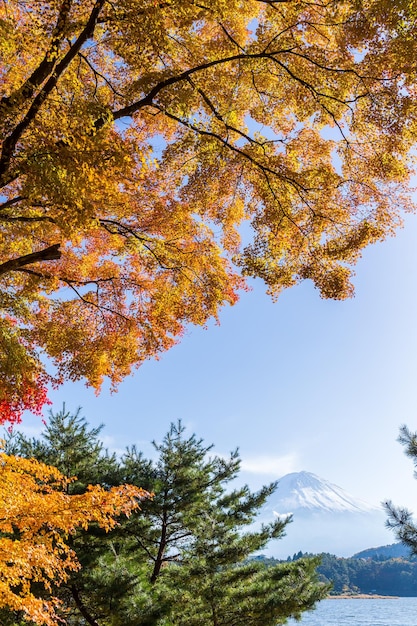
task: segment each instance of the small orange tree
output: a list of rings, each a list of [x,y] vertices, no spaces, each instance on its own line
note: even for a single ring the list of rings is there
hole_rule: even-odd
[[[141,489],[127,485],[113,488],[107,491],[99,486],[90,486],[84,495],[68,495],[66,489],[68,481],[58,470],[33,459],[26,459],[0,453],[0,607],[23,612],[26,618],[45,626],[53,626],[59,622],[55,610],[59,602],[51,596],[46,599],[38,597],[33,590],[34,583],[51,592],[51,583],[58,584],[65,581],[70,571],[78,569],[79,565],[74,554],[65,539],[78,528],[86,528],[90,522],[95,522],[108,531],[116,525],[116,517],[122,514],[129,515],[131,511],[137,508],[140,500],[148,494]]]

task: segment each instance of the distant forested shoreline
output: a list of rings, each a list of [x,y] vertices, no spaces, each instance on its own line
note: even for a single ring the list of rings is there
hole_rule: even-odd
[[[369,556],[356,555],[349,558],[338,557],[331,554],[323,553],[319,555],[321,562],[317,569],[321,581],[333,584],[331,595],[352,594],[369,594],[385,596],[417,597],[417,558],[409,556],[385,556],[376,550],[370,550],[360,554],[369,554]],[[256,557],[268,566],[278,562],[273,558]],[[301,552],[287,559],[290,561],[295,561],[308,555]]]

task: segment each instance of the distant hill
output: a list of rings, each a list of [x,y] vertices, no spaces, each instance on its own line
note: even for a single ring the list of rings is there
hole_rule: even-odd
[[[353,555],[352,558],[363,559],[369,559],[381,561],[393,558],[399,558],[410,559],[411,555],[410,548],[401,543],[393,544],[371,548],[361,551]]]
[[[346,593],[357,593],[417,597],[417,563],[415,559],[411,561],[403,557],[390,558],[381,560],[376,560],[369,558],[338,558],[332,555],[323,554],[317,570],[323,581],[333,583],[333,593],[337,594]]]
[[[317,568],[318,576],[323,582],[333,584],[332,595],[349,594],[353,595],[364,594],[409,597],[417,597],[417,560],[414,556],[411,560],[404,557],[398,557],[379,559],[364,557],[341,558],[327,553],[319,554],[321,561]],[[256,558],[267,567],[276,564],[279,560],[262,556]],[[305,556],[313,556],[300,551],[287,559],[287,561],[295,561]],[[365,554],[372,552],[378,553],[380,548],[361,551]],[[394,548],[395,553],[398,543],[393,546],[382,546],[388,549]]]

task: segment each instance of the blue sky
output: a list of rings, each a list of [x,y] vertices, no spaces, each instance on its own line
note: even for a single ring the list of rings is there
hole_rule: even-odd
[[[212,324],[207,330],[192,328],[180,344],[156,361],[146,363],[112,395],[105,390],[97,397],[82,384],[68,384],[50,395],[57,410],[65,400],[68,409],[83,408],[83,413],[92,425],[104,422],[103,439],[109,448],[119,450],[134,442],[147,454],[151,453],[150,440],[161,438],[173,420],[182,419],[184,424],[208,443],[214,443],[216,453],[223,454],[239,446],[242,459],[243,477],[254,489],[291,471],[308,470],[339,485],[358,497],[375,504],[386,498],[417,511],[417,482],[413,478],[413,467],[396,441],[400,424],[405,423],[417,431],[417,216],[408,216],[405,227],[394,238],[368,249],[357,267],[355,299],[342,302],[324,301],[309,283],[288,290],[273,304],[260,281],[254,283],[252,292],[242,294],[239,304],[223,309],[219,326]],[[39,418],[28,416],[23,423],[27,433],[38,433],[42,426]]]

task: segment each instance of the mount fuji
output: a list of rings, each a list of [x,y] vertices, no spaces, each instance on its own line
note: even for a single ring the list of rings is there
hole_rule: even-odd
[[[380,511],[381,507],[376,507],[365,502],[357,499],[341,488],[311,473],[303,471],[301,472],[288,474],[279,480],[277,493],[278,497],[275,502],[276,513],[280,515],[293,513],[299,511],[303,512],[308,511],[336,513],[337,512],[366,513]]]
[[[270,498],[262,509],[260,522],[267,523],[279,517],[284,518],[291,514],[293,522],[286,527],[286,537],[276,542],[272,542],[268,550],[268,555],[285,558],[299,551],[313,553],[326,552],[341,556],[349,556],[363,549],[392,542],[394,536],[385,526],[386,514],[382,508],[367,503],[356,498],[340,487],[311,473],[303,471],[286,475],[279,480],[277,490]]]

